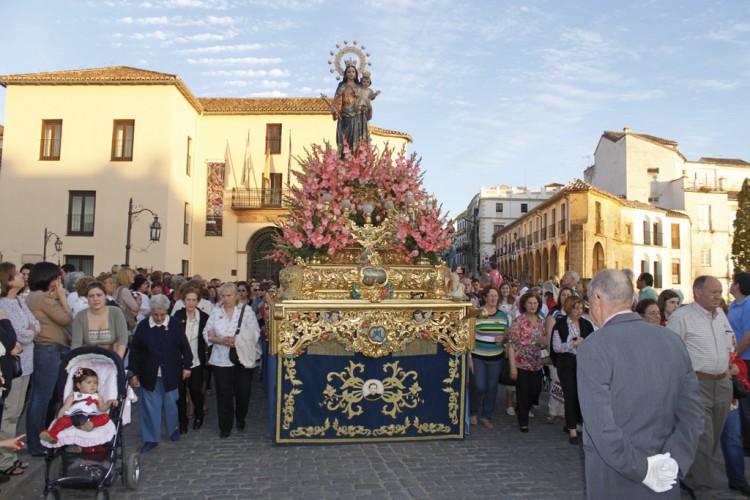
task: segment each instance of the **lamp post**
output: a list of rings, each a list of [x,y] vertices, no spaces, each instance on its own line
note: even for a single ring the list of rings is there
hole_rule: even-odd
[[[131,197],[129,201],[127,231],[126,244],[125,265],[129,267],[129,258],[131,246],[131,233],[133,221],[140,214],[143,212],[148,212],[154,217],[152,222],[150,225],[150,240],[156,242],[160,240],[161,227],[162,227],[158,220],[158,215],[148,208],[144,208],[134,211],[133,208],[133,200]]]
[[[56,233],[48,231],[47,227],[45,227],[44,232],[43,258],[46,263],[47,249],[47,245],[52,236],[55,236],[56,238],[54,245],[56,252],[59,254],[62,250],[63,243],[59,236]],[[58,255],[58,266],[60,260]]]

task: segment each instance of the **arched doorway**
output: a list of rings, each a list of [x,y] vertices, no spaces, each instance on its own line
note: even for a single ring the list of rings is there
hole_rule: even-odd
[[[592,276],[600,271],[605,269],[606,265],[605,256],[604,250],[601,243],[597,242],[594,246],[593,257]]]
[[[283,266],[283,264],[264,258],[274,250],[274,236],[280,233],[278,229],[274,227],[267,227],[255,232],[250,238],[246,247],[247,253],[247,277],[260,281],[268,279],[271,280],[278,285],[279,272]]]
[[[550,274],[556,277],[559,277],[559,270],[558,253],[556,247],[552,246],[549,259],[550,263]]]

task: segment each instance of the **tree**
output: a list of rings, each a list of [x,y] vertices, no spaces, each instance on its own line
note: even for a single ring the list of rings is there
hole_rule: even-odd
[[[734,236],[732,246],[732,260],[737,271],[747,272],[750,271],[750,179],[746,178],[738,195],[738,208],[734,224]]]

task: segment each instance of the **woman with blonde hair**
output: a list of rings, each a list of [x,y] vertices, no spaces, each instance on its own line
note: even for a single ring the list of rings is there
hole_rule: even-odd
[[[141,299],[139,295],[133,293],[130,289],[135,280],[135,274],[133,270],[129,268],[123,267],[117,273],[115,280],[116,290],[114,298],[124,315],[130,332],[134,331],[136,324],[136,317],[140,310]]]

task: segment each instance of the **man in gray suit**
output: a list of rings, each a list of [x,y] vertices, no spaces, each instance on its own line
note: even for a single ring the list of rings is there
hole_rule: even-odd
[[[595,275],[588,287],[590,315],[599,328],[578,346],[577,361],[578,391],[584,423],[584,438],[586,489],[588,499],[680,498],[680,488],[675,486],[678,477],[683,477],[692,464],[703,427],[703,409],[697,380],[685,345],[675,333],[658,326],[645,323],[632,309],[633,284],[621,270],[605,270]]]

